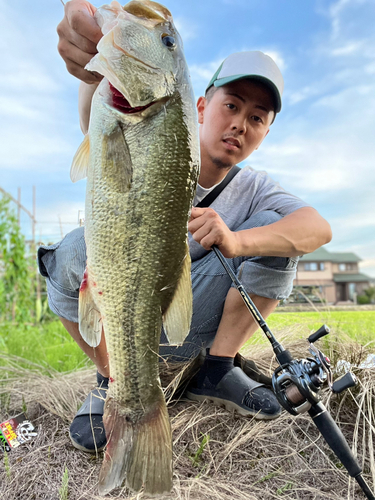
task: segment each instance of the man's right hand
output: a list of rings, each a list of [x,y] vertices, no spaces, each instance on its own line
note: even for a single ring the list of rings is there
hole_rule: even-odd
[[[65,14],[63,19],[56,29],[59,36],[58,51],[65,62],[69,73],[88,84],[97,83],[102,79],[102,75],[83,69],[97,52],[96,46],[103,35],[100,28],[94,18],[96,8],[85,0],[71,0],[65,4]]]

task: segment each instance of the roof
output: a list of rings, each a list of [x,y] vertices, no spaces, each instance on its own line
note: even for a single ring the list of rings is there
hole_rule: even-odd
[[[330,252],[323,247],[321,247],[314,252],[307,254],[303,255],[300,259],[300,261],[309,262],[322,262],[347,263],[356,263],[362,261],[356,254],[349,252]]]
[[[367,275],[360,273],[348,274],[350,273],[342,273],[340,274],[333,274],[333,278],[334,282],[338,283],[349,282],[349,283],[354,282],[369,282],[371,281],[371,277]]]

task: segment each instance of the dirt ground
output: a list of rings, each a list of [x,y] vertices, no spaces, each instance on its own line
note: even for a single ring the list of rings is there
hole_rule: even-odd
[[[294,417],[285,412],[277,420],[265,422],[231,413],[210,403],[197,403],[181,400],[170,401],[168,406],[173,431],[174,477],[173,491],[163,499],[249,500],[288,499],[314,500],[339,499],[361,499],[365,497],[322,438],[308,415]],[[38,431],[38,436],[31,442],[0,456],[0,500],[105,500],[97,495],[97,480],[102,460],[102,454],[92,456],[79,451],[72,446],[68,434],[69,425],[78,408],[95,382],[95,373],[89,370],[65,374],[42,375],[36,366],[20,367],[20,361],[14,358],[6,370],[0,371],[0,422],[25,410]],[[364,471],[364,476],[372,488],[375,477],[373,441],[375,435],[374,422],[374,369],[356,369],[361,384],[343,396],[329,396],[328,390],[324,390],[323,399],[356,453]],[[332,347],[331,358],[344,357],[356,365],[368,354],[365,349],[352,345]],[[269,348],[259,347],[255,353],[253,346],[252,357],[266,372],[274,362]],[[124,489],[118,489],[104,498],[128,499],[147,498],[142,493],[135,495]],[[162,368],[162,381],[165,388],[178,372],[175,368]],[[305,355],[306,344],[299,343],[291,346],[292,353]]]

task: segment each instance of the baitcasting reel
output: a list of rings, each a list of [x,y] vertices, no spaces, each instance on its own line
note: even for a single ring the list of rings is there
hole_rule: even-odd
[[[309,336],[311,358],[298,360],[293,358],[290,352],[283,347],[276,339],[253,302],[217,247],[213,246],[213,250],[238,290],[245,304],[255,320],[267,337],[271,344],[277,360],[280,366],[275,370],[272,379],[273,388],[280,405],[293,415],[298,415],[307,411],[314,423],[326,441],[348,472],[351,477],[355,478],[368,500],[375,500],[374,496],[362,475],[362,470],[341,431],[321,401],[319,392],[326,379],[331,390],[335,393],[339,393],[356,384],[356,377],[349,372],[341,378],[333,383],[330,361],[321,351],[314,346],[314,342],[329,333],[329,329],[325,324],[317,331]]]
[[[332,392],[337,394],[342,392],[347,389],[356,385],[357,381],[355,374],[348,372],[334,383],[333,380],[330,362],[329,358],[322,353],[313,343],[327,334],[331,331],[325,324],[321,328],[311,335],[307,339],[310,344],[309,350],[313,357],[305,359],[291,359],[276,369],[272,378],[272,383],[275,394],[280,404],[291,414],[296,415],[304,413],[310,410],[313,405],[317,404],[321,400],[319,391],[326,380]]]

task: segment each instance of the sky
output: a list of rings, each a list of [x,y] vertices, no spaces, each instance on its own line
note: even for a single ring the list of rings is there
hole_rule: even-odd
[[[196,98],[203,94],[206,85],[224,58],[231,53],[246,50],[261,50],[274,58],[283,73],[285,84],[282,109],[261,147],[240,165],[250,164],[256,170],[264,170],[284,188],[310,204],[331,224],[334,239],[325,247],[332,252],[354,252],[362,259],[360,271],[375,278],[375,215],[374,211],[375,163],[375,4],[374,0],[187,0],[165,0],[164,4],[172,13],[182,38]],[[80,130],[77,108],[77,94],[79,81],[69,74],[58,52],[56,27],[63,17],[63,7],[60,0],[19,0],[15,2],[0,0],[0,45],[2,54],[0,88],[0,186],[16,198],[17,188],[21,188],[21,201],[28,210],[32,211],[32,186],[36,186],[36,235],[38,242],[55,242],[78,225],[78,211],[84,209],[85,181],[73,184],[69,177],[71,161],[83,137]],[[31,221],[23,214],[21,227],[27,238],[31,236]],[[103,4],[95,0],[92,4],[98,7]]]

